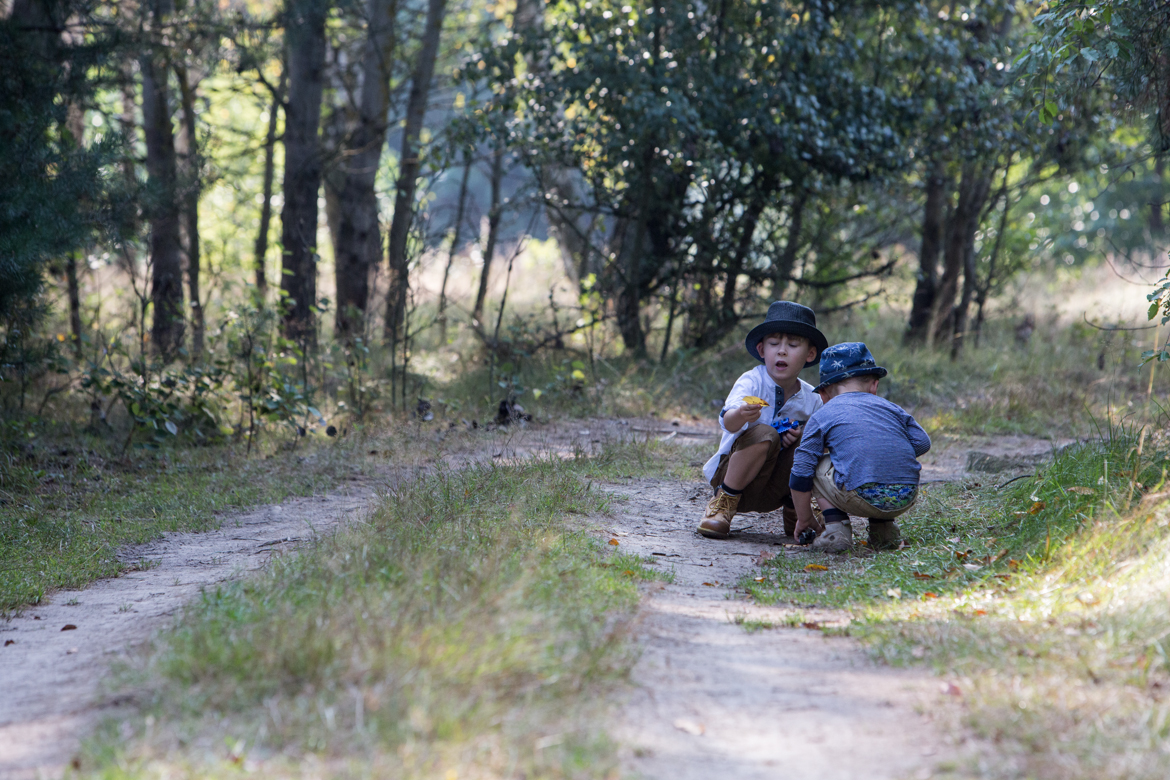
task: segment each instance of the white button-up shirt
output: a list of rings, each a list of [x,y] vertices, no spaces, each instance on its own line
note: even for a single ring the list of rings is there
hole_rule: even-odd
[[[714,477],[722,456],[731,452],[735,440],[752,425],[770,425],[773,419],[787,417],[792,420],[807,421],[811,415],[823,406],[822,400],[813,390],[813,386],[801,378],[799,391],[786,398],[781,408],[776,409],[774,401],[778,386],[768,373],[766,366],[760,365],[741,375],[732,388],[722,408],[719,420],[723,432],[718,452],[703,466],[704,477],[709,481]],[[738,431],[729,431],[724,424],[723,414],[734,409],[744,406],[743,398],[750,395],[759,397],[773,405],[762,410],[760,419],[753,423],[745,423]]]

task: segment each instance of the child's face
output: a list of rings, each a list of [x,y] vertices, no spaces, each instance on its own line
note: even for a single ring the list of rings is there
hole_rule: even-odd
[[[806,338],[787,334],[778,333],[768,335],[760,341],[758,348],[770,377],[778,384],[787,384],[796,378],[807,362],[817,359],[817,350]]]

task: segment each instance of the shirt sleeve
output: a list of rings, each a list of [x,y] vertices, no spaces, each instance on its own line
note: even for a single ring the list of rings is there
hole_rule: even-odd
[[[815,413],[806,423],[804,433],[800,444],[795,452],[789,485],[792,490],[803,492],[809,492],[812,488],[817,466],[824,453],[824,432]]]
[[[913,447],[916,457],[920,457],[931,449],[931,441],[929,436],[913,417],[907,414],[907,432],[908,438]]]
[[[719,415],[719,424],[722,429],[730,433],[735,433],[746,429],[750,424],[746,423],[737,431],[730,431],[724,424],[724,413],[740,407],[744,405],[743,400],[744,396],[757,394],[751,371],[741,375],[734,384],[725,401]]]

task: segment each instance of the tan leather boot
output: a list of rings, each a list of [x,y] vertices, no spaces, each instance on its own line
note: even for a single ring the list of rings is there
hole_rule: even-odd
[[[705,515],[699,524],[697,531],[702,535],[709,538],[724,539],[730,535],[731,523],[741,496],[729,496],[720,489],[708,504]]]

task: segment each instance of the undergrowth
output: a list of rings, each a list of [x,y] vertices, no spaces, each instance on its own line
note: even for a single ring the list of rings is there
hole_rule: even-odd
[[[613,751],[599,728],[597,694],[628,671],[633,655],[623,640],[638,597],[635,582],[660,576],[637,559],[600,542],[589,531],[589,516],[609,510],[611,500],[592,481],[640,475],[659,461],[641,445],[611,447],[600,456],[476,465],[415,480],[387,492],[369,518],[338,532],[312,549],[280,558],[260,577],[220,587],[193,606],[126,680],[142,693],[142,712],[99,738],[83,761],[83,774],[106,777],[217,777],[240,766],[282,776],[507,777],[604,777],[614,765]]]

